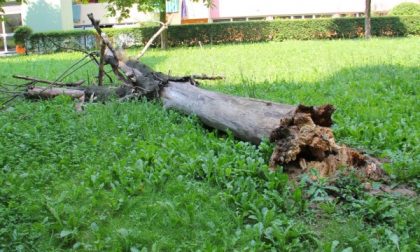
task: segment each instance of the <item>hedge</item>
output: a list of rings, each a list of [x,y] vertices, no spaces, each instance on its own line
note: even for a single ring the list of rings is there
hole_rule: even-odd
[[[281,41],[287,39],[305,40],[314,39],[356,38],[364,36],[364,18],[342,18],[332,19],[328,19],[309,19],[293,20],[263,21],[236,22],[193,25],[171,26],[169,30],[169,43],[171,46],[188,45],[195,45],[200,41],[205,44],[210,43],[215,44],[236,42]],[[372,19],[372,35],[377,36],[393,36],[420,35],[420,17],[376,17]]]
[[[168,32],[168,43],[171,47],[196,45],[200,42],[204,44],[214,44],[244,42],[279,41],[290,39],[302,40],[321,39],[356,38],[364,36],[364,18],[339,18],[329,19],[312,19],[290,20],[233,22],[187,25],[178,25],[170,26]],[[99,47],[94,30],[75,30],[77,31],[63,32],[35,33],[31,37],[31,50],[37,52],[49,52],[66,50],[66,48],[81,48],[90,50]],[[420,16],[409,16],[389,17],[372,17],[372,35],[392,37],[397,36],[420,35]],[[104,30],[117,46],[126,47],[141,46],[157,31],[158,27],[145,27],[141,28],[106,29]]]

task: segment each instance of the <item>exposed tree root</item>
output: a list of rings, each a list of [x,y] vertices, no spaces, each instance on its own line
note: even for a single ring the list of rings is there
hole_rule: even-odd
[[[331,116],[335,109],[331,105],[327,105],[315,108],[300,105],[294,112],[280,121],[280,126],[273,131],[270,136],[270,140],[276,144],[270,162],[270,168],[274,170],[277,165],[285,165],[286,167],[299,168],[303,173],[311,169],[316,169],[322,177],[333,176],[340,167],[352,167],[358,170],[364,177],[374,180],[380,180],[386,177],[384,170],[379,167],[379,162],[355,150],[343,145],[338,145],[335,140],[331,127],[332,123]]]

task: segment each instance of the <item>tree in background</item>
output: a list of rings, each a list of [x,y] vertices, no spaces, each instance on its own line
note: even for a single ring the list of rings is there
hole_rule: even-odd
[[[366,0],[365,5],[365,38],[367,39],[371,38],[371,0]]]
[[[163,24],[167,22],[166,17],[166,4],[167,0],[109,0],[105,2],[107,2],[110,4],[109,7],[110,14],[115,16],[119,12],[121,18],[127,18],[130,14],[130,9],[133,5],[137,4],[138,11],[148,12],[153,11],[158,11],[160,16],[160,20]],[[167,45],[168,35],[166,29],[161,35],[161,46],[163,49],[167,49]],[[195,3],[200,1],[204,3],[208,6],[211,6],[213,0],[193,0]]]
[[[396,6],[390,11],[389,15],[396,16],[401,16],[405,15],[414,16],[420,16],[420,4],[416,3],[406,2],[407,3],[402,3]]]

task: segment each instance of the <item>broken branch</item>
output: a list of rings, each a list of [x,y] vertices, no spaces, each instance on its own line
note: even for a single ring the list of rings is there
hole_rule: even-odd
[[[13,78],[25,80],[32,81],[31,84],[33,84],[33,82],[40,83],[51,84],[49,85],[58,86],[73,87],[82,85],[85,81],[83,80],[77,81],[79,82],[72,83],[56,82],[40,79],[28,76],[14,75],[13,74]]]
[[[103,85],[104,70],[105,58],[105,53],[106,45],[103,41],[101,44],[100,57],[99,67],[98,80],[98,85],[101,86]]]
[[[222,76],[209,76],[204,74],[202,75],[192,75],[191,78],[197,80],[223,80],[226,78]]]
[[[165,30],[168,29],[170,23],[171,23],[173,16],[171,16],[169,20],[165,23],[159,22],[161,23],[161,27],[149,40],[141,52],[137,57],[137,60],[139,60],[146,52],[152,44],[157,37]]]

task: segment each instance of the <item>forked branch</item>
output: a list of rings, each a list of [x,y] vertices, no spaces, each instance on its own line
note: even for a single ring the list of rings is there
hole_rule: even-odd
[[[165,23],[161,23],[161,27],[149,40],[141,52],[137,57],[137,60],[139,60],[146,52],[152,44],[157,37],[164,31],[167,29],[168,29],[169,25],[171,22],[173,18],[173,16],[171,16],[169,20]]]

